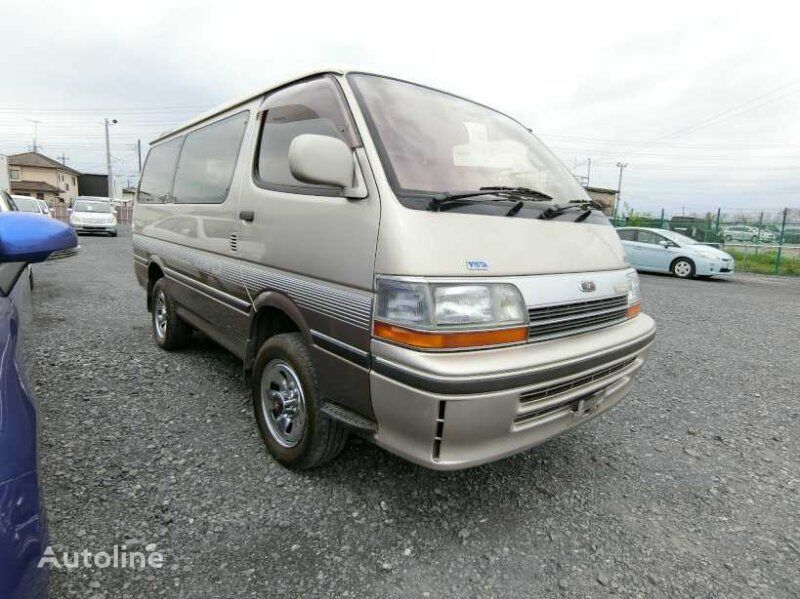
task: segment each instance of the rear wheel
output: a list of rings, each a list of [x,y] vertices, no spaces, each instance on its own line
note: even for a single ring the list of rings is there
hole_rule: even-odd
[[[694,276],[695,268],[691,260],[684,258],[679,258],[673,262],[671,269],[672,273],[677,277],[686,279]]]
[[[255,415],[262,438],[273,457],[283,465],[293,469],[307,469],[321,465],[335,458],[345,446],[348,434],[346,429],[320,412],[322,402],[320,397],[317,377],[310,353],[300,333],[284,333],[270,338],[261,347],[254,365],[251,391]]]
[[[152,294],[152,317],[153,335],[157,345],[163,349],[170,351],[183,348],[189,343],[192,331],[191,327],[177,315],[174,302],[168,295],[165,281],[162,277],[154,284]]]
[[[731,235],[725,235],[724,237],[724,241],[727,242],[731,242],[733,238],[732,237]]]

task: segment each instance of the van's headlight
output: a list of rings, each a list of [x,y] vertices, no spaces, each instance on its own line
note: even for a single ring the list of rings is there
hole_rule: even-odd
[[[389,278],[379,278],[377,282],[377,296],[374,329],[374,336],[400,344],[425,349],[451,349],[501,345],[526,342],[528,336],[527,313],[523,299],[517,287],[506,283],[466,283],[452,284],[430,283]]]
[[[634,271],[627,273],[628,285],[628,292],[627,297],[628,301],[627,316],[628,318],[632,318],[638,315],[641,310],[641,294],[638,274]]]

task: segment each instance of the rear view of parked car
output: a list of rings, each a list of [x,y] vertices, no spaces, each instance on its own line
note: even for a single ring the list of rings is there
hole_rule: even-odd
[[[47,530],[39,478],[37,433],[38,429],[38,408],[26,373],[29,362],[30,308],[29,265],[46,259],[51,253],[75,247],[77,243],[76,235],[63,223],[28,213],[0,210],[0,560],[0,597],[11,599],[24,599],[44,597],[47,591],[47,569],[37,567],[47,544]],[[0,198],[0,207],[5,203],[6,198]]]
[[[41,215],[44,216],[51,216],[49,210],[44,202],[30,196],[12,195],[11,197],[18,211]]]
[[[655,336],[654,320],[642,313],[639,283],[613,228],[564,166],[519,121],[480,104],[410,82],[364,73],[321,72],[271,88],[189,122],[154,140],[142,174],[134,210],[133,237],[135,274],[146,291],[156,344],[169,351],[184,347],[196,328],[239,356],[251,373],[254,414],[266,446],[275,458],[291,468],[309,468],[334,458],[352,431],[415,463],[438,469],[464,468],[495,460],[531,447],[607,412],[626,396]]]
[[[734,273],[734,258],[724,251],[702,244],[691,238],[670,230],[645,228],[625,227],[617,230],[631,265],[639,271],[670,273],[680,278],[705,277],[731,277]]]
[[[104,201],[81,199],[76,199],[69,217],[69,223],[78,234],[83,233],[106,233],[115,238],[118,233],[118,225],[115,212],[110,202]]]

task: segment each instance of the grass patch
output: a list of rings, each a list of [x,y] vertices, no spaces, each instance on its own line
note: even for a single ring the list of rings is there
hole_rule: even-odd
[[[760,251],[757,255],[753,253],[745,252],[731,248],[725,248],[725,251],[735,258],[735,267],[736,271],[751,272],[765,274],[775,274],[775,267],[777,259],[777,251]],[[779,274],[793,276],[800,276],[800,258],[790,257],[783,255],[781,259]]]

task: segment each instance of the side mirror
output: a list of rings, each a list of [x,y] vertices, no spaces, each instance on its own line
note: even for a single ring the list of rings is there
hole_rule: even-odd
[[[661,240],[660,242],[659,240],[659,245],[666,249],[673,245],[669,241],[665,240]]]
[[[69,226],[55,219],[44,219],[39,215],[16,212],[8,212],[0,214],[0,264],[12,262],[29,264],[43,261],[53,252],[76,247],[78,243],[77,235]]]
[[[345,196],[353,199],[366,197],[366,189],[363,183],[359,180],[354,153],[342,140],[332,137],[313,134],[303,134],[294,138],[289,146],[288,159],[290,171],[293,177],[298,180],[306,183],[333,186],[341,188]]]
[[[72,208],[68,208],[67,211],[68,214],[72,214],[73,210]]]

